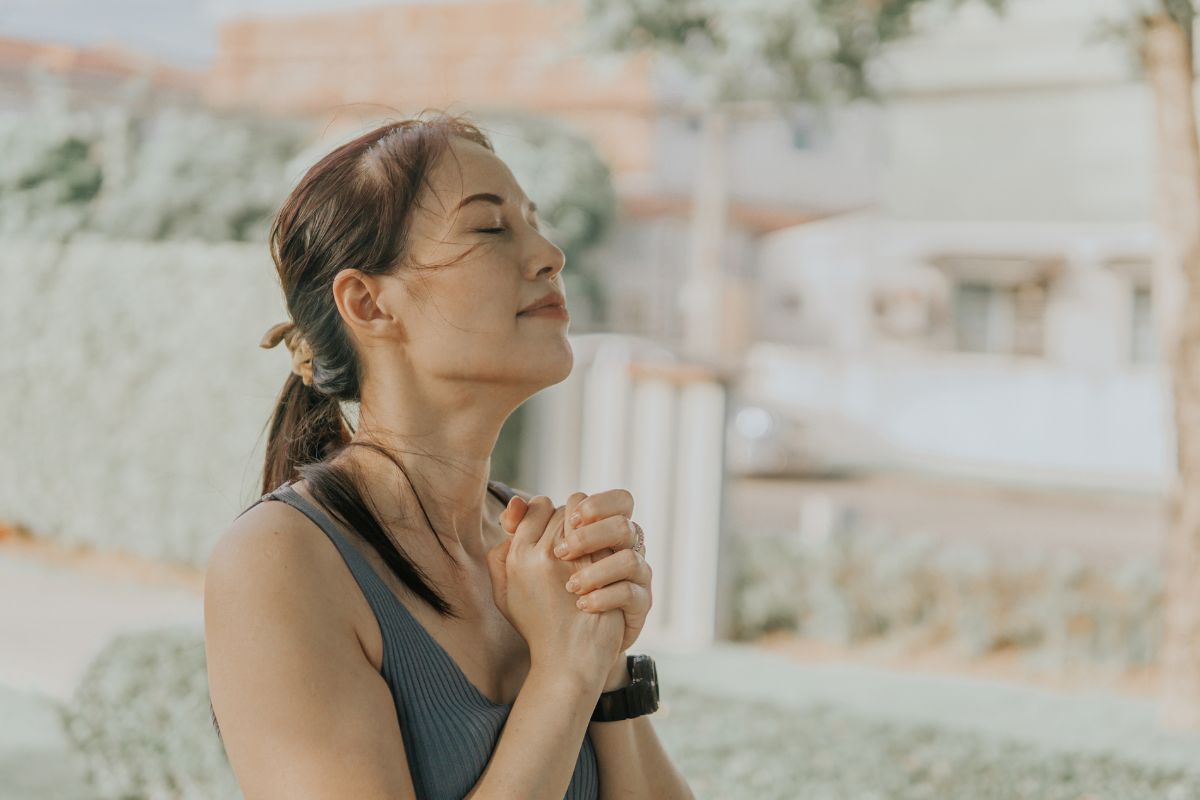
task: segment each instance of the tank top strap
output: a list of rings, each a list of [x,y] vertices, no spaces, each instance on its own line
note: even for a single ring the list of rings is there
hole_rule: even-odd
[[[264,494],[238,515],[239,517],[260,503],[272,499],[287,503],[303,513],[326,534],[336,547],[374,607],[393,598],[391,591],[359,550],[347,540],[328,515],[291,486],[292,481],[287,481],[275,489]],[[500,481],[488,480],[488,489],[507,505],[515,491]]]
[[[326,534],[340,553],[356,580],[374,605],[392,598],[391,592],[361,552],[349,542],[328,514],[294,489],[289,481],[266,495],[263,499],[276,499],[287,503],[303,513]]]
[[[504,483],[496,480],[489,480],[488,485],[488,489],[500,499],[503,501],[506,506],[510,502],[512,497],[516,495],[516,491],[511,487]]]

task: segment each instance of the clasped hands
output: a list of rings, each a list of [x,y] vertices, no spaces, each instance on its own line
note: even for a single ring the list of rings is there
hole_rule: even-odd
[[[597,559],[575,571],[564,589],[580,596],[577,605],[586,612],[596,613],[618,608],[624,612],[625,632],[620,650],[625,652],[640,634],[652,604],[651,584],[652,570],[642,554],[633,549],[637,541],[637,533],[631,521],[634,503],[631,493],[623,489],[615,489],[591,495],[576,491],[567,501],[567,517],[562,539],[556,543],[554,552],[559,559],[570,561],[591,553]],[[499,519],[507,534],[514,534],[529,507],[523,498],[516,496]]]

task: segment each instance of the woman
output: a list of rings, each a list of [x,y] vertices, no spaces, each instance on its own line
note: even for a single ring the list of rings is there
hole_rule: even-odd
[[[386,124],[337,148],[310,169],[284,203],[271,230],[271,249],[292,320],[268,330],[263,347],[285,340],[294,362],[272,420],[261,498],[239,516],[213,549],[205,580],[205,634],[211,704],[232,768],[248,800],[263,798],[692,797],[644,716],[603,723],[590,720],[603,692],[620,692],[631,680],[625,657],[650,608],[650,572],[630,517],[633,500],[625,490],[571,495],[564,507],[488,480],[491,454],[503,422],[527,397],[566,378],[573,365],[562,284],[563,253],[539,231],[536,212],[482,131],[463,119],[444,116]],[[360,414],[353,431],[338,403],[358,401]],[[569,529],[564,523],[577,509],[583,518]],[[591,608],[576,607],[577,593],[592,600]],[[565,540],[569,550],[557,557],[551,547]]]

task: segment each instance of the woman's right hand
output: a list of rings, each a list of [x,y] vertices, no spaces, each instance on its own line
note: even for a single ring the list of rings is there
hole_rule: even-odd
[[[566,561],[554,555],[551,547],[563,534],[566,516],[588,495],[577,491],[569,497],[566,505],[556,508],[548,497],[541,495],[531,498],[524,516],[511,536],[490,551],[487,559],[494,600],[498,608],[528,644],[533,664],[546,663],[559,670],[570,669],[589,680],[603,682],[618,654],[625,628],[624,614],[620,609],[592,612],[583,611],[575,605],[577,597],[565,588],[566,581],[579,569],[578,560]]]

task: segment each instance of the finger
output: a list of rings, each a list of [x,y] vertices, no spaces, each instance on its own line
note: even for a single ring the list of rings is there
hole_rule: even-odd
[[[636,530],[629,519],[621,514],[601,519],[574,530],[565,530],[564,535],[567,546],[561,554],[556,549],[556,553],[560,558],[575,559],[587,553],[592,553],[606,547],[616,551],[624,549],[630,549],[636,544],[637,538]]]
[[[648,612],[650,605],[648,589],[630,581],[621,581],[595,590],[588,594],[580,597],[576,606],[588,612],[600,612],[619,608],[631,614],[639,614]]]
[[[622,514],[629,518],[633,517],[634,501],[632,494],[624,489],[614,489],[589,495],[579,508],[573,510],[580,515],[577,521],[568,515],[567,531],[572,530],[607,517]]]
[[[623,549],[576,571],[565,587],[576,594],[582,595],[610,584],[626,581],[648,585],[650,581],[650,573],[649,568],[641,554],[633,550]]]
[[[571,516],[584,500],[588,499],[587,493],[581,492],[572,492],[570,497],[566,499],[566,505],[564,508],[564,519]],[[558,555],[566,544],[566,525],[564,524],[563,529],[554,540],[554,554]]]
[[[524,498],[514,494],[510,499],[508,504],[498,519],[506,533],[514,534],[519,523],[527,511],[528,507],[528,503]]]
[[[514,552],[536,547],[542,539],[548,524],[553,516],[558,512],[550,499],[544,495],[538,495],[531,498],[524,516],[519,523],[514,534],[512,547]]]
[[[552,550],[554,543],[560,535],[565,523],[566,511],[566,506],[554,507],[553,513],[543,529],[542,534],[537,543],[537,548],[548,557],[552,557]]]

